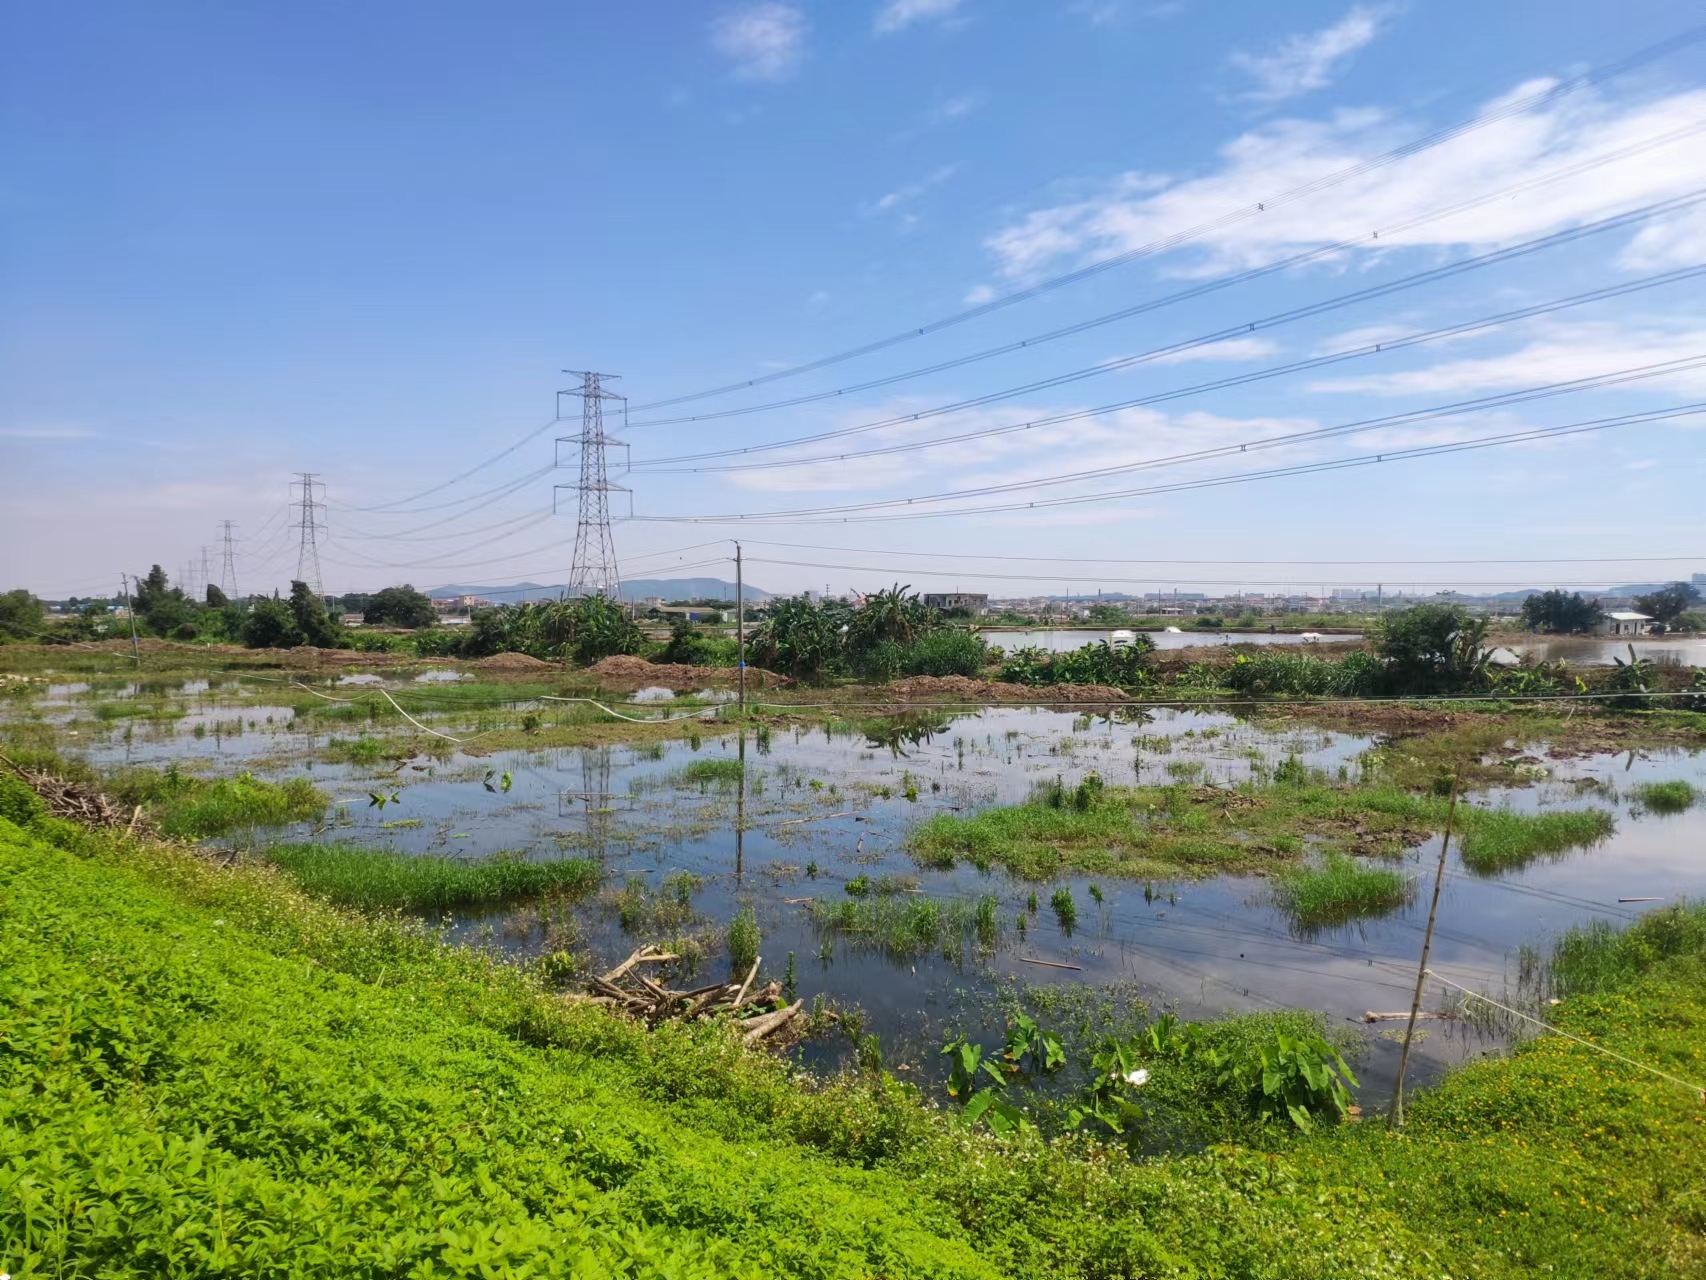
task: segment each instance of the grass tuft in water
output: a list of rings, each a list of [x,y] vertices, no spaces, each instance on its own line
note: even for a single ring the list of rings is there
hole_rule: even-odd
[[[277,784],[244,773],[231,778],[208,780],[185,774],[174,765],[163,771],[136,769],[117,776],[112,792],[123,804],[144,806],[162,833],[170,837],[199,839],[218,835],[247,826],[280,826],[319,818],[328,802],[306,777],[296,777]]]
[[[1459,816],[1464,822],[1459,854],[1465,866],[1480,875],[1518,869],[1545,855],[1557,855],[1607,839],[1615,826],[1611,813],[1597,809],[1573,810],[1531,814],[1508,809],[1483,809],[1459,807]]]
[[[1701,792],[1685,780],[1678,779],[1638,785],[1631,793],[1634,800],[1643,808],[1651,812],[1661,814],[1674,814],[1684,812],[1701,799]]]
[[[411,911],[431,911],[554,894],[580,896],[597,886],[603,872],[595,859],[574,858],[543,862],[526,861],[518,854],[498,854],[476,862],[429,856],[413,856],[343,845],[281,845],[266,850],[267,858],[287,872],[304,890],[339,904],[372,910],[393,908]]]
[[[1336,853],[1328,855],[1320,865],[1286,870],[1279,875],[1276,897],[1284,910],[1302,927],[1320,927],[1387,912],[1407,902],[1412,892],[1412,882],[1400,872]]]
[[[959,960],[973,943],[982,952],[993,951],[999,939],[999,903],[993,895],[984,895],[974,902],[911,897],[903,899],[895,897],[856,898],[837,901],[814,900],[810,905],[811,922],[824,934],[844,937],[857,949],[875,951],[896,960],[914,959],[940,949],[945,958]]]
[[[741,909],[728,926],[726,942],[730,960],[731,974],[738,974],[743,977],[758,957],[762,936],[753,909],[749,906]]]
[[[681,782],[688,784],[723,784],[739,782],[744,774],[744,763],[737,758],[714,758],[694,761],[684,767],[679,776]]]

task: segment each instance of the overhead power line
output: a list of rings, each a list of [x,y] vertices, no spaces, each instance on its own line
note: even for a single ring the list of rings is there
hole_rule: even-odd
[[[1297,373],[1329,367],[1357,359],[1419,346],[1705,276],[1706,265],[1681,269],[1434,329],[1361,344],[1332,352],[1084,409],[1070,410],[953,434],[868,448],[761,461],[674,468],[654,467],[652,474],[739,472],[791,468],[928,450],[1084,420],[1134,408],[1145,407]]]
[[[773,443],[675,456],[635,463],[638,469],[764,452],[857,435],[934,418],[1097,377],[1232,339],[1283,326],[1349,306],[1520,258],[1580,239],[1677,211],[1706,202],[1706,189],[1698,189],[1686,195],[1645,205],[1640,208],[1364,288],[1227,327],[1193,338],[1008,388],[913,412]]]
[[[1706,121],[1698,121],[1652,138],[1387,226],[1353,239],[1332,242],[1279,259],[1274,262],[1206,282],[1092,318],[907,371],[826,390],[763,403],[693,415],[645,420],[630,424],[636,428],[699,422],[752,414],[841,398],[1038,347],[1053,341],[1167,307],[1360,248],[1391,246],[1395,235],[1564,179],[1706,132]]]
[[[1448,444],[1384,450],[1374,454],[1175,483],[1074,496],[977,507],[927,511],[903,510],[880,514],[840,514],[889,507],[907,507],[930,499],[906,499],[841,508],[820,508],[758,515],[714,516],[635,517],[642,520],[665,523],[748,524],[777,523],[864,523],[885,520],[910,520],[1034,510],[1199,489],[1351,468],[1600,431],[1617,427],[1664,421],[1706,412],[1706,402],[1645,413],[1480,437]]]
[[[1247,203],[1209,220],[972,307],[880,339],[770,373],[632,406],[642,412],[769,384],[890,348],[982,317],[1140,259],[1164,253],[1216,231],[1260,217],[1269,210],[1280,208],[1484,127],[1508,119],[1620,75],[1706,38],[1706,25],[1696,25],[1620,59],[1555,83],[1548,87],[1382,153],[1258,201]]]
[[[1007,562],[1035,562],[1104,565],[1177,566],[1303,566],[1358,566],[1537,565],[1634,564],[1706,561],[1706,552],[1692,555],[1653,555],[1603,557],[1387,559],[1291,559],[1132,559],[1128,558],[1039,556],[1035,555],[902,550],[788,542],[763,539],[744,538],[746,545],[855,554]]]
[[[1097,479],[1142,470],[1156,469],[1381,429],[1406,426],[1453,417],[1664,376],[1692,372],[1706,366],[1706,353],[1684,358],[1510,392],[1502,392],[1441,405],[1282,434],[1101,467],[904,498],[821,506],[784,512],[762,513],[749,518],[762,519],[772,515],[831,514],[952,501]]]

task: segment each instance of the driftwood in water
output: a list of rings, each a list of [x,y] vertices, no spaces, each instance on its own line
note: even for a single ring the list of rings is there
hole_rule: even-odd
[[[691,1021],[733,1016],[746,1044],[753,1045],[786,1032],[801,1018],[802,1001],[778,1009],[782,996],[781,984],[774,981],[754,989],[760,962],[756,959],[740,983],[719,983],[684,991],[671,989],[639,972],[640,966],[673,962],[681,957],[649,946],[640,948],[614,968],[587,981],[585,994],[574,999],[613,1008],[654,1025],[667,1021]]]

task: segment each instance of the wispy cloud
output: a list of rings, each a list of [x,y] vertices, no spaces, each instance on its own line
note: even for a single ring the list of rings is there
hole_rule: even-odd
[[[1230,63],[1253,78],[1255,86],[1242,96],[1263,103],[1280,102],[1324,87],[1352,56],[1374,40],[1392,12],[1388,9],[1356,4],[1339,22],[1316,32],[1293,35],[1268,54],[1233,53]]]
[[[1223,147],[1214,170],[1186,180],[1129,172],[1094,195],[1033,211],[986,241],[1006,277],[1025,280],[1056,267],[1133,250],[1191,231],[1189,247],[1174,253],[1167,267],[1180,274],[1210,275],[1268,263],[1298,251],[1336,242],[1362,242],[1368,255],[1421,247],[1497,246],[1541,235],[1706,185],[1706,148],[1690,130],[1706,115],[1706,91],[1698,90],[1626,105],[1580,94],[1538,103],[1340,182],[1307,199],[1272,204],[1255,216],[1226,221],[1224,215],[1356,166],[1420,131],[1372,111],[1340,111],[1324,119],[1286,119],[1246,132]],[[1706,259],[1706,214],[1650,227],[1629,243],[1622,265],[1636,270]],[[1521,199],[1502,200],[1399,229],[1421,216],[1527,181],[1538,184]],[[1525,83],[1486,107],[1489,117],[1544,92],[1548,81]]]
[[[99,433],[85,428],[50,426],[33,426],[29,427],[0,427],[0,438],[26,440],[56,441],[90,439],[95,438]]]
[[[1315,392],[1387,395],[1457,395],[1549,384],[1706,355],[1706,329],[1694,326],[1632,320],[1626,322],[1558,323],[1536,325],[1536,336],[1518,347],[1493,355],[1444,361],[1397,372],[1319,380],[1308,387]],[[1706,393],[1706,369],[1697,368],[1636,384],[1643,388],[1692,396]]]
[[[963,0],[888,0],[877,14],[874,25],[877,34],[892,34],[919,22],[941,20],[951,17],[961,6]]]
[[[790,5],[767,0],[727,12],[714,21],[711,28],[711,41],[714,49],[733,63],[735,76],[742,79],[772,81],[787,79],[795,73],[804,57],[808,25],[800,10]]]
[[[898,211],[905,205],[912,203],[931,189],[950,179],[958,170],[958,165],[947,165],[939,168],[917,181],[900,186],[863,206],[860,211],[862,215],[869,217]]]
[[[1200,361],[1231,362],[1254,360],[1271,356],[1279,351],[1278,344],[1265,339],[1231,339],[1188,348],[1157,357],[1147,363],[1169,365]]]

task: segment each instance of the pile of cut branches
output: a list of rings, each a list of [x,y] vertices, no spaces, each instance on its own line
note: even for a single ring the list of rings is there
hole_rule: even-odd
[[[801,1020],[803,1001],[782,1004],[783,987],[774,980],[761,988],[753,989],[761,958],[756,958],[742,983],[718,983],[686,991],[668,989],[639,971],[642,965],[674,962],[681,957],[646,945],[605,974],[588,979],[585,995],[574,997],[583,1002],[604,1005],[655,1025],[665,1021],[687,1021],[729,1018],[749,1047],[769,1039],[780,1039]]]
[[[127,813],[104,794],[88,786],[50,773],[22,766],[1,754],[0,761],[9,768],[42,799],[53,816],[96,827],[120,827],[134,831],[141,815],[140,806]]]

